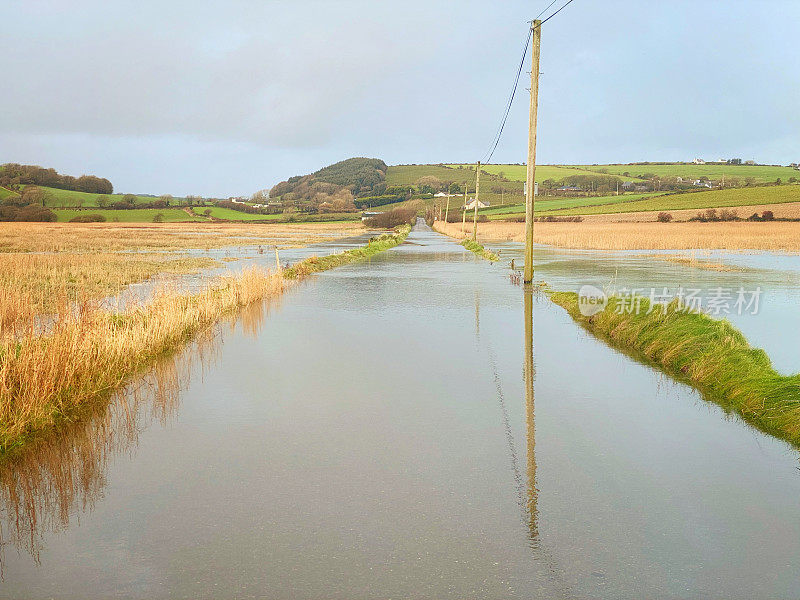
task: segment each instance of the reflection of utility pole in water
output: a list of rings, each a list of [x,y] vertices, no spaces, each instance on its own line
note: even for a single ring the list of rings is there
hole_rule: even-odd
[[[479,340],[480,338],[480,320],[479,316],[480,312],[480,297],[479,292],[476,288],[475,293],[475,323],[476,339]]]
[[[530,285],[526,285],[524,291],[524,346],[525,350],[524,377],[526,408],[527,469],[528,485],[527,511],[528,515],[531,540],[534,541],[538,539],[538,491],[536,487],[535,429],[534,408],[534,373],[533,330],[533,292]]]

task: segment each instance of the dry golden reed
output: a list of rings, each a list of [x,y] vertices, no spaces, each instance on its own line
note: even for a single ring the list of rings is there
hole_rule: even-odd
[[[206,249],[230,246],[316,243],[361,233],[366,229],[360,222],[286,223],[267,224],[187,223],[164,223],[160,224],[138,223],[8,223],[0,223],[0,252],[74,252],[144,250],[170,250],[196,248]]]
[[[55,322],[47,335],[30,335],[0,341],[0,450],[5,450],[23,441],[28,433],[53,424],[78,406],[112,391],[158,356],[175,349],[198,332],[211,326],[223,316],[261,299],[282,293],[284,277],[254,267],[235,277],[223,277],[197,294],[186,295],[168,291],[160,291],[146,304],[118,313],[103,310],[95,303],[89,302]]]
[[[607,223],[582,222],[578,223],[535,223],[534,228],[534,242],[565,248],[606,250],[691,249],[762,250],[793,251],[800,250],[800,222],[651,223]],[[491,242],[506,241],[524,242],[524,223],[494,221],[478,224],[478,240]],[[434,225],[435,230],[455,238],[463,238],[460,223],[450,224],[437,221]],[[471,235],[473,225],[469,222],[466,226],[466,234]]]
[[[143,281],[157,274],[181,274],[192,273],[217,265],[216,261],[207,257],[185,257],[160,253],[108,253],[86,254],[62,253],[0,253],[0,336],[13,332],[21,327],[28,327],[42,314],[54,315],[68,310],[72,304],[115,294],[131,284]]]

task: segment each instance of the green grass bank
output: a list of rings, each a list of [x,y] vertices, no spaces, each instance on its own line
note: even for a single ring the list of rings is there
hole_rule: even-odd
[[[485,249],[483,245],[474,241],[466,239],[460,242],[461,245],[478,256],[491,262],[495,262],[499,260],[500,257],[495,253],[489,250]]]
[[[676,303],[669,304],[665,313],[659,305],[648,315],[649,299],[641,298],[641,311],[617,315],[620,298],[611,297],[604,311],[589,317],[583,316],[579,310],[578,295],[572,292],[551,292],[550,299],[565,309],[583,327],[612,346],[659,367],[668,374],[697,388],[705,398],[741,415],[746,421],[763,431],[786,440],[800,448],[800,375],[784,376],[775,371],[768,356],[763,350],[752,348],[743,335],[727,321],[713,319],[707,315],[679,310]]]
[[[300,279],[313,273],[325,271],[339,266],[366,259],[398,245],[404,241],[410,232],[411,226],[405,225],[397,228],[394,233],[381,235],[370,239],[367,245],[337,254],[333,254],[321,257],[313,256],[302,261],[283,271],[284,277],[291,280]]]

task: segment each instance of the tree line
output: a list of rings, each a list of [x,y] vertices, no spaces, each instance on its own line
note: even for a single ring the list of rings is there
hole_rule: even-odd
[[[47,168],[36,165],[23,165],[15,163],[7,163],[0,166],[0,186],[6,187],[10,189],[17,189],[26,185],[35,185],[60,189],[92,193],[107,194],[113,194],[113,186],[109,180],[92,175],[82,175],[78,177],[60,174],[55,169]]]

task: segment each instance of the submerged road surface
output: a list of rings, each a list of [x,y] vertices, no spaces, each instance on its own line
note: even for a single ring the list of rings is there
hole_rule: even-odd
[[[800,475],[797,451],[731,418],[687,387],[608,348],[579,329],[564,312],[544,299],[532,298],[534,339],[526,345],[525,297],[502,266],[487,263],[423,226],[415,228],[405,244],[365,262],[330,271],[298,286],[277,303],[247,310],[237,324],[158,369],[126,402],[30,452],[0,474],[3,515],[3,575],[0,598],[268,598],[275,599],[434,598],[800,598]]]

